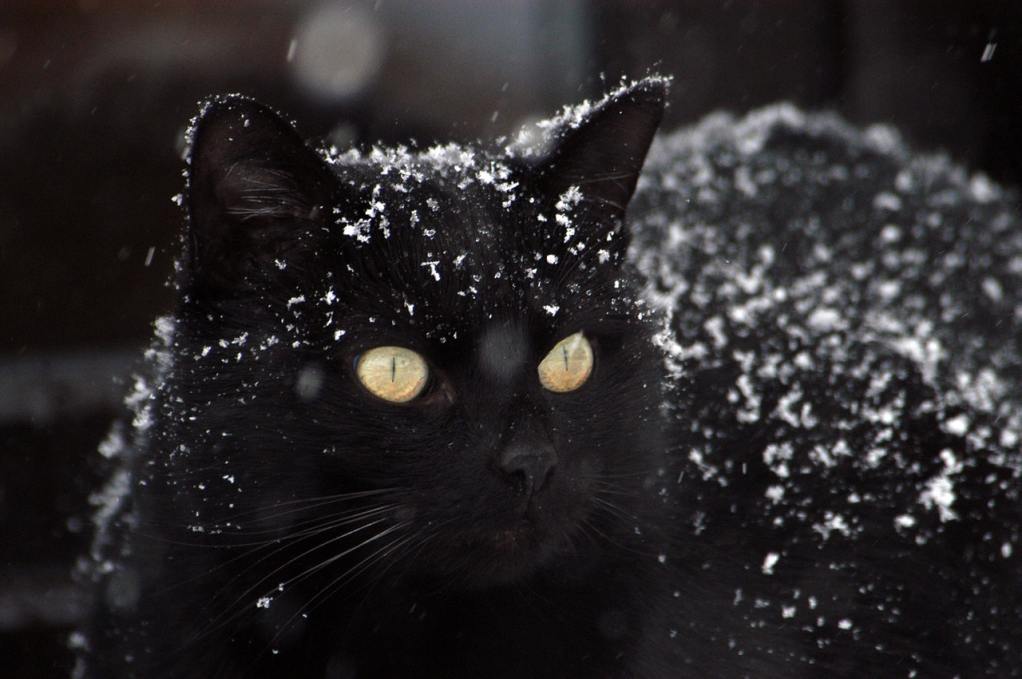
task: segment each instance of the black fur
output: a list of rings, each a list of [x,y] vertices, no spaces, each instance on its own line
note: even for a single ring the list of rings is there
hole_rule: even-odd
[[[656,145],[647,173],[638,175],[664,108],[665,82],[654,78],[622,88],[591,109],[566,112],[550,129],[547,148],[386,150],[332,157],[307,145],[270,110],[239,96],[208,101],[193,130],[187,199],[190,226],[179,279],[180,304],[152,352],[153,379],[136,392],[136,429],[101,508],[98,541],[84,573],[98,592],[95,617],[78,641],[84,677],[619,677],[1012,676],[1022,671],[1018,556],[1018,453],[1022,252],[1018,215],[1010,194],[970,195],[967,180],[953,167],[919,161],[830,121],[776,112],[770,121],[716,122]],[[404,406],[369,395],[353,373],[358,354],[380,345],[408,346],[427,358],[433,376],[424,394]],[[558,340],[581,329],[593,343],[596,361],[592,377],[576,393],[547,393],[536,379],[536,365]],[[555,466],[531,498],[498,461],[511,449],[544,451]],[[963,267],[947,264],[949,250],[966,248]],[[880,311],[910,325],[880,327]],[[933,339],[946,358],[928,358]],[[885,276],[900,287],[876,291]]]

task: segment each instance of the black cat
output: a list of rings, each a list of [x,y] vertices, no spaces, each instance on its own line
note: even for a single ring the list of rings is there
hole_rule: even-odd
[[[80,677],[961,677],[1022,675],[1022,600],[1018,554],[1022,355],[1022,231],[1015,197],[939,159],[911,157],[888,131],[859,133],[832,119],[776,107],[740,121],[719,117],[655,143],[644,175],[638,176],[663,111],[666,82],[652,77],[556,117],[538,143],[493,148],[377,149],[340,155],[308,146],[276,114],[240,96],[208,101],[193,126],[186,198],[189,220],[175,316],[158,322],[150,375],[130,399],[136,414],[131,436],[116,431],[101,450],[114,461],[111,482],[99,497],[96,545],[80,570],[97,592],[91,626],[74,636]]]

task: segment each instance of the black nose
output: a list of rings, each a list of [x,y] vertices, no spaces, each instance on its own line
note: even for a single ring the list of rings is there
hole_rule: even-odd
[[[517,492],[529,498],[540,492],[550,478],[556,465],[556,455],[552,447],[546,446],[534,447],[530,446],[512,445],[505,449],[501,454],[498,460],[498,466],[507,475],[509,480]]]

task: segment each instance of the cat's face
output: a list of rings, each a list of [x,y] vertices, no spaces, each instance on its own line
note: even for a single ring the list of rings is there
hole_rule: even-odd
[[[612,535],[633,530],[632,517],[646,501],[643,484],[660,466],[660,360],[651,343],[651,322],[622,258],[628,241],[620,220],[660,113],[662,91],[649,85],[621,97],[589,123],[557,137],[554,150],[542,160],[451,147],[415,154],[388,152],[323,160],[267,110],[236,98],[212,104],[196,127],[190,182],[191,248],[184,283],[177,361],[189,364],[184,392],[205,404],[195,427],[230,430],[231,442],[220,441],[203,454],[228,458],[234,484],[250,487],[232,501],[257,505],[360,492],[356,505],[378,522],[381,547],[416,549],[412,572],[478,586],[514,580]],[[214,509],[209,518],[223,530],[223,521]],[[278,530],[293,529],[283,517]]]

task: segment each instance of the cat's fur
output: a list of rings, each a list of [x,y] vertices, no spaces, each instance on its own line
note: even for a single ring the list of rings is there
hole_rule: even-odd
[[[540,145],[335,154],[312,149],[270,111],[239,96],[208,101],[193,129],[187,197],[189,224],[175,316],[160,323],[151,385],[139,383],[132,442],[105,445],[117,468],[101,503],[97,544],[83,570],[98,593],[94,621],[75,639],[84,677],[1010,677],[1022,672],[1018,475],[1022,354],[1022,232],[1015,198],[939,159],[912,157],[883,129],[865,136],[837,121],[778,107],[739,121],[719,117],[655,143],[641,180],[639,172],[662,113],[666,82],[650,78],[551,120]],[[352,368],[359,353],[380,345],[408,346],[427,358],[434,376],[424,395],[407,405],[386,404],[361,388]],[[565,395],[542,390],[535,366],[558,340],[581,329],[593,343],[597,363],[585,386]],[[512,448],[552,460],[553,472],[530,496],[499,461]]]

